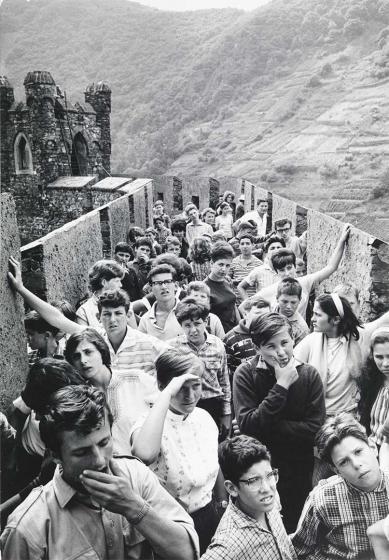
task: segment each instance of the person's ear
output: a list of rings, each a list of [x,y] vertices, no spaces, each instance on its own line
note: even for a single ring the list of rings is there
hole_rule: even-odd
[[[234,498],[238,497],[239,491],[237,487],[234,483],[229,480],[225,480],[224,482],[224,486],[229,495],[230,495]]]
[[[331,317],[330,319],[330,323],[332,323],[334,325],[339,325],[339,324],[341,320],[340,316],[334,316],[336,317]]]

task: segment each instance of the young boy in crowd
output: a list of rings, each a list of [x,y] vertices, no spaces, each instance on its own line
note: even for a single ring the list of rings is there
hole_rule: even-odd
[[[187,293],[188,297],[205,306],[210,308],[210,290],[208,286],[204,282],[198,281],[193,281],[188,284],[187,289]],[[210,312],[208,315],[206,328],[209,333],[216,336],[221,339],[225,336],[225,332],[223,328],[222,324],[218,316]]]
[[[310,332],[307,324],[300,314],[297,310],[301,300],[302,288],[296,278],[288,277],[280,281],[277,288],[277,305],[275,311],[279,313],[287,318],[291,326],[294,343],[296,345]]]
[[[351,414],[341,413],[334,417],[329,417],[316,436],[316,444],[320,457],[332,467],[336,474],[327,480],[323,480],[314,488],[306,502],[297,529],[292,539],[298,558],[310,560],[327,560],[332,557],[341,560],[372,560],[376,558],[367,533],[368,527],[387,516],[389,512],[389,475],[380,469],[377,458],[377,450],[370,445],[364,429]]]
[[[58,347],[58,342],[57,337],[59,332],[58,328],[54,327],[42,318],[34,309],[25,315],[24,325],[30,350],[28,354],[28,358],[30,366],[40,359],[56,355]]]
[[[241,433],[256,437],[268,447],[272,455],[273,463],[279,470],[280,477],[279,490],[283,510],[285,526],[288,532],[294,531],[305,500],[311,488],[314,438],[324,420],[325,412],[323,384],[317,371],[311,366],[297,362],[293,356],[293,341],[290,325],[285,317],[277,313],[270,313],[255,318],[250,329],[252,340],[259,350],[258,355],[250,362],[242,363],[235,372],[233,392],[235,413]]]
[[[232,378],[238,366],[242,363],[253,359],[256,355],[258,350],[252,340],[250,333],[250,326],[253,320],[258,316],[270,312],[270,307],[268,302],[257,296],[254,296],[244,301],[241,307],[244,313],[244,317],[240,320],[239,324],[228,332],[223,339],[227,356],[227,361],[230,373],[230,377]]]
[[[165,246],[166,239],[170,234],[171,236],[171,230],[165,226],[165,222],[163,217],[161,216],[155,216],[153,222],[155,230],[156,228],[157,234],[157,240],[160,246],[161,246],[163,250]]]
[[[172,235],[171,235],[166,238],[166,251],[167,253],[171,253],[177,256],[178,257],[180,257],[181,250],[181,246],[180,242],[178,238]]]
[[[247,277],[251,271],[263,264],[257,257],[253,255],[253,237],[249,234],[240,236],[239,242],[240,254],[233,259],[230,270],[230,276],[237,292],[238,300],[241,299],[241,295],[239,291],[237,291],[237,287],[243,279]],[[254,295],[256,291],[254,287],[249,287],[247,290],[248,297]]]
[[[221,443],[219,447],[219,462],[225,481],[225,487],[230,496],[230,501],[210,545],[201,560],[247,560],[256,558],[271,559],[293,560],[297,558],[290,540],[284,528],[278,506],[277,492],[278,470],[272,468],[270,454],[266,447],[257,440],[251,437],[240,435]]]
[[[176,316],[184,333],[167,342],[172,346],[184,353],[192,352],[200,358],[204,365],[205,370],[202,379],[202,396],[197,406],[205,409],[213,418],[221,431],[221,437],[225,437],[230,428],[231,412],[231,393],[226,354],[223,343],[220,339],[206,332],[206,324],[209,308],[186,298],[177,305]]]
[[[185,220],[176,218],[176,219],[172,221],[171,226],[171,231],[172,235],[176,237],[180,241],[181,247],[180,257],[187,259],[189,251],[189,245],[185,237],[186,233],[186,226],[187,224]]]
[[[143,289],[147,281],[147,276],[151,269],[151,254],[153,249],[152,242],[148,237],[141,237],[136,240],[134,247],[135,257],[128,265],[128,289],[126,290],[132,302],[142,298],[144,294]]]
[[[264,258],[263,263],[252,270],[239,284],[237,288],[238,291],[242,300],[247,299],[252,288],[255,292],[259,292],[260,290],[269,286],[276,282],[278,278],[277,274],[272,265],[271,258],[272,254],[285,247],[283,239],[276,237],[271,237],[264,243]]]
[[[152,243],[152,249],[151,258],[154,258],[162,253],[162,249],[158,242],[157,241],[158,234],[156,230],[152,227],[150,227],[145,230],[145,232],[144,236],[150,239]]]

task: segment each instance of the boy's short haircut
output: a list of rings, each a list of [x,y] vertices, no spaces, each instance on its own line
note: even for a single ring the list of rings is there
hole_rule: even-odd
[[[264,244],[263,249],[265,253],[267,253],[269,249],[270,246],[274,243],[280,243],[285,249],[285,240],[282,238],[278,236],[271,236]]]
[[[26,331],[35,332],[42,334],[46,332],[50,332],[54,336],[58,335],[59,329],[53,326],[40,316],[38,312],[33,310],[26,314],[24,321],[24,326]]]
[[[357,287],[354,283],[350,282],[345,282],[343,283],[338,285],[331,291],[336,294],[344,296],[347,300],[347,295],[352,294],[356,299],[359,303],[359,291]]]
[[[54,392],[63,387],[69,385],[81,385],[85,384],[85,380],[78,371],[71,366],[66,360],[51,358],[43,358],[32,365],[27,375],[26,385],[21,394],[23,400],[28,407],[41,414],[44,414],[49,398]]]
[[[153,219],[153,223],[155,226],[157,222],[161,222],[164,226],[165,225],[165,221],[162,215],[160,216],[155,216]]]
[[[254,343],[259,347],[265,344],[281,330],[287,328],[290,336],[292,335],[292,328],[287,318],[278,313],[272,312],[254,318],[250,326],[250,335]]]
[[[187,223],[186,222],[184,219],[176,219],[171,222],[171,228],[172,233],[175,231],[181,231],[185,232]]]
[[[292,277],[286,277],[279,282],[277,286],[277,299],[281,295],[297,296],[301,301],[302,289],[301,285],[298,280]]]
[[[164,202],[162,200],[158,200],[154,202],[153,207],[154,209],[157,205],[161,205],[164,206]]]
[[[154,266],[150,271],[147,276],[147,281],[151,286],[153,277],[159,274],[163,274],[170,273],[172,276],[173,281],[175,281],[177,276],[176,270],[171,265],[167,264],[159,264],[161,265]]]
[[[254,239],[252,235],[249,233],[243,233],[239,238],[239,243],[240,243],[242,239],[249,239],[252,244],[254,243]]]
[[[130,307],[130,301],[128,293],[121,289],[116,290],[107,290],[98,296],[98,308],[100,315],[103,308],[111,307],[112,308],[117,308],[123,306],[127,313]]]
[[[124,271],[121,265],[113,260],[103,259],[96,262],[88,271],[89,285],[92,292],[96,292],[102,288],[102,279],[108,281],[114,278],[123,278],[124,274]]]
[[[207,213],[211,212],[216,215],[216,211],[213,208],[209,207],[207,208],[206,208],[201,212],[201,216],[204,217]]]
[[[296,255],[292,250],[284,248],[285,249],[280,249],[273,253],[270,258],[273,267],[275,271],[282,269],[286,266],[292,264],[296,267]]]
[[[289,218],[285,218],[283,219],[275,220],[274,227],[277,231],[277,228],[281,227],[285,227],[287,225],[292,226],[292,222]]]
[[[315,442],[320,458],[328,463],[328,464],[333,465],[332,459],[331,455],[334,447],[347,437],[354,437],[368,444],[369,442],[365,429],[350,413],[342,412],[335,416],[328,418],[316,434]]]
[[[173,235],[171,235],[167,237],[165,242],[166,246],[173,245],[178,247],[182,247],[181,246],[179,239]]]
[[[255,294],[255,295],[250,297],[243,302],[242,304],[242,308],[246,311],[250,311],[253,307],[257,307],[259,309],[269,308],[270,310],[270,303],[261,296],[259,294]]]
[[[204,366],[202,361],[194,353],[188,352],[183,353],[174,348],[168,348],[160,354],[156,361],[156,371],[158,384],[162,387],[166,387],[174,377],[178,377],[190,371],[194,365],[198,365],[204,372]]]
[[[268,200],[267,199],[263,199],[259,198],[256,203],[258,205],[261,203],[268,203]]]
[[[244,229],[256,230],[256,225],[249,221],[241,221],[239,224],[238,228],[238,232],[239,232]]]
[[[158,232],[152,227],[148,227],[145,231],[145,234],[150,233],[151,233],[156,237],[158,236]]]
[[[201,319],[204,321],[206,320],[209,314],[209,307],[199,303],[189,297],[187,297],[182,300],[178,304],[175,310],[175,314],[177,319],[180,324],[189,319],[192,320]]]
[[[128,243],[124,242],[121,242],[117,243],[114,250],[114,254],[117,254],[118,252],[129,253],[131,256],[132,252],[131,249]]]
[[[193,203],[188,203],[190,204],[187,204],[184,211],[187,216],[189,211],[193,209],[198,210],[197,206]]]
[[[205,293],[209,298],[210,296],[210,289],[208,285],[204,282],[200,281],[192,281],[188,284],[187,288],[187,292],[189,293],[193,291],[198,292]]]
[[[271,457],[268,449],[255,438],[245,435],[240,435],[226,440],[220,444],[218,453],[219,459],[219,464],[225,480],[228,480],[239,487],[239,481],[253,465],[262,461],[266,461],[271,462]]]
[[[151,240],[150,239],[150,238],[144,236],[144,237],[138,237],[135,243],[135,247],[136,249],[142,246],[148,246],[151,252],[153,249],[153,245]]]
[[[235,256],[234,250],[229,243],[222,241],[215,243],[211,250],[211,257],[212,263],[222,259],[230,259],[232,260]]]

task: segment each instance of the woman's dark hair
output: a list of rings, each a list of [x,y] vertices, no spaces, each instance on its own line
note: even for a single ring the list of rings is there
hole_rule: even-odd
[[[277,286],[277,299],[281,295],[289,295],[291,296],[296,295],[301,301],[302,291],[302,287],[298,280],[292,277],[286,277],[279,282]]]
[[[347,437],[353,437],[368,444],[368,437],[362,425],[349,413],[344,412],[332,417],[328,418],[316,434],[315,441],[320,458],[328,463],[328,464],[333,465],[332,459],[331,455],[334,447],[339,444]]]
[[[210,261],[211,257],[211,248],[212,248],[210,240],[200,237],[194,239],[192,244],[189,250],[189,258],[194,262],[200,264]]]
[[[114,278],[123,278],[124,274],[124,270],[120,264],[113,260],[102,259],[98,261],[89,269],[88,273],[89,281],[89,285],[92,292],[95,292],[102,289],[102,280],[106,280],[108,281]]]
[[[252,466],[257,463],[263,461],[271,462],[271,457],[268,449],[255,438],[245,435],[240,435],[226,440],[219,445],[219,464],[225,480],[229,480],[239,487],[239,481]]]
[[[223,201],[226,201],[229,196],[232,196],[232,200],[236,199],[235,198],[235,193],[231,191],[225,191],[223,194]]]
[[[282,329],[287,328],[291,337],[292,335],[292,328],[287,318],[278,313],[273,312],[271,313],[267,313],[254,318],[250,326],[250,333],[253,343],[259,347],[265,344]]]
[[[103,337],[95,330],[91,328],[87,328],[82,331],[71,335],[66,344],[64,355],[67,361],[72,365],[74,361],[74,355],[79,344],[85,341],[94,345],[101,355],[103,364],[109,368],[111,365],[111,360],[109,348]]]
[[[288,265],[292,264],[296,267],[296,255],[292,250],[284,248],[285,249],[280,249],[271,254],[271,263],[273,267],[276,272],[281,269]]]
[[[174,231],[181,231],[186,232],[186,226],[187,224],[185,220],[183,219],[176,219],[171,222],[171,231],[173,235],[174,233]]]
[[[23,400],[28,407],[40,414],[44,414],[47,405],[50,397],[57,390],[68,385],[84,385],[85,381],[78,371],[71,366],[68,362],[62,359],[50,358],[43,358],[32,365],[27,375],[26,385],[21,394]]]
[[[132,250],[129,244],[125,242],[118,242],[115,247],[114,252],[115,254],[119,252],[123,252],[132,255]]]
[[[144,231],[143,229],[139,227],[134,226],[129,228],[127,235],[127,242],[128,242],[133,244],[136,240],[137,237],[144,237]]]
[[[222,202],[220,205],[219,209],[222,211],[223,209],[227,207],[231,208],[230,204],[227,202]]]
[[[377,366],[373,356],[374,345],[377,344],[389,342],[389,329],[387,334],[383,333],[374,337],[374,339],[371,343],[370,353],[362,369],[362,374],[357,380],[360,393],[360,399],[358,403],[358,408],[360,415],[360,421],[366,430],[368,435],[370,435],[371,429],[371,417],[370,417],[372,408],[379,392],[384,383],[384,376]]]
[[[42,419],[39,426],[41,437],[47,448],[54,452],[58,456],[60,455],[61,439],[61,433],[68,431],[74,431],[81,435],[86,435],[99,428],[104,425],[107,412],[109,425],[112,426],[113,418],[106,400],[105,394],[96,388],[84,385],[76,386],[72,385],[63,388],[55,392],[50,398],[47,411],[45,415]]]
[[[171,348],[166,350],[158,357],[155,365],[157,374],[157,380],[160,387],[166,387],[173,378],[185,374],[197,364],[203,369],[204,368],[203,363],[196,355],[190,352],[182,353],[175,349]]]
[[[234,251],[230,244],[223,241],[221,241],[214,244],[211,250],[211,257],[212,263],[222,259],[233,259],[235,255]]]
[[[322,294],[316,298],[315,302],[318,303],[323,312],[331,318],[337,317],[341,318],[338,324],[338,336],[345,336],[349,341],[351,337],[359,341],[360,335],[358,328],[362,326],[360,322],[353,312],[347,299],[341,296],[337,296],[340,298],[343,307],[344,317],[340,317],[339,313],[337,309],[331,294]]]
[[[164,264],[170,265],[175,271],[176,275],[176,279],[179,283],[183,281],[187,278],[190,278],[192,272],[190,267],[186,260],[180,258],[174,254],[170,253],[164,253],[159,255],[154,259],[153,264],[154,267]]]

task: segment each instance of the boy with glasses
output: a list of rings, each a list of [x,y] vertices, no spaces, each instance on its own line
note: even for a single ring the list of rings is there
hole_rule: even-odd
[[[176,272],[170,265],[162,264],[151,269],[147,279],[151,287],[152,294],[155,296],[156,300],[151,309],[142,316],[139,325],[138,330],[144,333],[149,334],[161,340],[165,341],[175,337],[183,332],[179,323],[175,315],[175,308],[177,303],[176,296]]]
[[[256,558],[295,560],[296,556],[289,538],[287,535],[280,516],[276,485],[278,480],[278,470],[272,468],[270,461],[270,455],[266,447],[252,437],[241,435],[225,441],[219,447],[219,463],[225,479],[224,485],[230,496],[230,501],[218,527],[217,531],[202,560],[249,560]]]
[[[275,221],[274,227],[276,232],[276,235],[282,238],[285,242],[285,247],[292,250],[295,253],[296,257],[301,259],[304,257],[307,247],[307,230],[299,237],[291,235],[292,221],[286,218]]]

